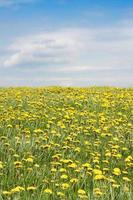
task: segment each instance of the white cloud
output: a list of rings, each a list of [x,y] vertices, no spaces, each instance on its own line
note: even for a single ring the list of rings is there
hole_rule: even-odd
[[[13,44],[9,47],[9,50],[13,51],[14,53],[5,60],[4,65],[5,66],[15,66],[21,64],[29,63],[33,62],[37,64],[39,63],[42,64],[56,64],[69,63],[73,61],[73,59],[76,59],[79,53],[79,49],[83,48],[82,47],[81,41],[78,41],[79,35],[79,33],[74,31],[75,30],[60,30],[62,31],[52,32],[47,32],[33,36],[27,36],[29,37],[19,39]]]
[[[47,67],[52,66],[57,71],[68,71],[73,72],[93,70],[99,70],[103,69],[108,70],[114,69],[131,68],[133,65],[133,59],[132,55],[133,49],[133,25],[128,26],[121,24],[118,26],[107,28],[76,28],[62,29],[54,31],[50,31],[27,36],[19,38],[10,45],[8,51],[8,55],[5,59],[3,63],[4,67],[15,67],[19,68],[23,67],[31,69],[34,66],[34,70],[40,68],[45,70]]]

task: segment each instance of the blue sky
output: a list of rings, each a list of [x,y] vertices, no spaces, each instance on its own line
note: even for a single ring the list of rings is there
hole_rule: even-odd
[[[125,87],[133,85],[133,58],[132,54],[133,50],[133,1],[115,0],[107,1],[95,0],[0,0],[0,86],[33,86],[52,85],[75,86],[107,85],[112,86],[120,86]]]

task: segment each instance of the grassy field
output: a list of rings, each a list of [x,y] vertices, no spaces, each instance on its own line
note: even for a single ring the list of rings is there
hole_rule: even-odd
[[[103,87],[81,88],[44,87],[46,88],[1,88],[0,91],[0,200],[87,200],[133,200],[133,154],[132,156],[133,148],[133,113],[132,109],[133,105],[133,88],[123,89]]]

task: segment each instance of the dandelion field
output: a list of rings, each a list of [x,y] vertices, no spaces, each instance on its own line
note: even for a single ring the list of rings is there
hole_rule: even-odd
[[[0,91],[0,200],[79,200],[83,199],[92,200],[133,200],[133,147],[133,92],[132,88],[91,87],[89,88],[66,88],[58,87],[30,88],[1,88]]]

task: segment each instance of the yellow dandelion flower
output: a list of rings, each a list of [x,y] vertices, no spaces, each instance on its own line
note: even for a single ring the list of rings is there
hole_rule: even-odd
[[[57,196],[64,197],[66,195],[62,192],[57,192]]]
[[[81,194],[78,195],[79,199],[85,200],[89,198],[88,197],[87,195],[79,195]]]
[[[62,185],[61,183],[61,188],[64,190],[68,189],[70,186],[68,183],[63,183]]]
[[[103,194],[103,192],[99,189],[101,188],[95,188],[93,191],[95,196],[102,196]]]
[[[9,191],[3,191],[2,194],[4,195],[8,195],[6,196],[11,195],[11,192]]]
[[[3,162],[0,161],[0,169],[3,169]]]
[[[34,191],[38,188],[34,186],[29,186],[28,188],[27,186],[27,191]]]
[[[61,174],[61,179],[68,179],[68,175],[64,174],[62,176]]]
[[[121,170],[118,168],[114,168],[113,170],[113,174],[117,176],[121,175]]]
[[[70,181],[70,183],[77,183],[78,181],[78,179],[76,178],[72,178]]]
[[[132,180],[127,177],[123,177],[122,179],[127,182],[132,182],[130,181]]]
[[[104,155],[107,157],[111,157],[111,152],[108,152]]]
[[[98,169],[94,169],[93,171],[94,175],[102,175],[102,171]]]
[[[85,190],[81,189],[79,189],[78,192],[79,195],[85,195],[86,194]]]
[[[128,156],[125,160],[125,162],[131,162],[133,160],[132,156]]]
[[[44,193],[48,194],[52,194],[53,192],[51,189],[47,188],[44,190]]]
[[[73,162],[69,159],[61,159],[60,161],[66,164],[71,163]]]
[[[25,190],[23,187],[19,186],[16,187],[10,190],[11,193],[15,193],[20,192]]]
[[[77,168],[77,164],[75,163],[71,163],[73,164],[69,164],[68,167],[73,169]]]
[[[15,161],[14,164],[16,168],[22,168],[22,162],[18,161]]]
[[[112,187],[115,188],[119,188],[121,186],[118,184],[114,184],[116,183],[112,184]]]
[[[56,172],[58,170],[55,168],[51,168],[51,172]]]
[[[32,163],[33,163],[33,159],[34,158],[30,157],[26,159],[27,162]]]
[[[61,168],[60,167],[59,172],[65,172],[68,171],[64,168]]]
[[[90,168],[90,164],[89,163],[85,163],[81,165],[83,166],[82,167],[86,168]]]
[[[106,178],[104,175],[100,174],[94,176],[94,180],[105,180]]]
[[[34,167],[39,168],[39,165],[37,164],[35,164]]]
[[[74,150],[74,151],[79,153],[80,151],[80,147],[76,147]]]

